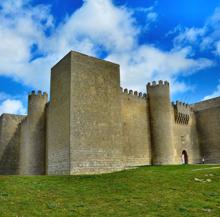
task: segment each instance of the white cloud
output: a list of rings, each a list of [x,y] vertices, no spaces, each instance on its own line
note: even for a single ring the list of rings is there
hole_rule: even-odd
[[[23,105],[21,101],[20,100],[16,100],[8,99],[4,101],[0,104],[0,114],[4,113],[17,114],[23,114],[27,111],[26,110]]]
[[[180,26],[177,26],[174,30],[170,32],[166,35],[177,34],[173,41],[176,49],[180,49],[185,46],[189,46],[196,47],[196,46],[202,51],[212,50],[214,54],[219,54],[218,45],[216,42],[219,41],[220,35],[220,8],[216,8],[213,14],[209,17],[208,17],[204,23],[204,25],[199,28],[197,27],[186,27],[184,28]]]
[[[199,28],[192,27],[190,28],[182,28],[178,26],[172,31],[167,34],[169,36],[170,34],[174,34],[178,33],[178,35],[174,38],[173,43],[174,41],[174,46],[176,50],[181,49],[186,46],[191,46],[193,51],[193,47],[194,48],[199,48],[201,52],[202,51],[208,51],[217,57],[219,57],[220,55],[220,7],[218,7],[210,17],[208,17],[203,26]],[[204,100],[219,96],[220,94],[220,84],[219,84],[214,92],[204,97]],[[194,54],[192,51],[192,57]]]
[[[91,55],[98,56],[103,48],[106,52],[113,50],[118,51],[130,49],[136,42],[136,37],[139,30],[134,23],[135,21],[130,11],[124,7],[116,8],[110,0],[97,0],[93,1],[89,0],[84,1],[83,6],[74,13],[56,28],[53,28],[53,18],[47,6],[39,5],[32,7],[30,5],[30,1],[26,0],[20,0],[14,5],[12,0],[5,0],[0,3],[0,24],[0,52],[5,54],[1,56],[0,63],[0,75],[5,75],[10,77],[29,86],[36,88],[49,90],[49,81],[50,67],[54,64],[68,52],[72,49]],[[32,50],[33,46],[37,47],[37,54],[42,54],[42,56],[33,60],[33,55]],[[47,36],[45,30],[52,30],[51,35]]]
[[[205,29],[204,27],[202,28],[197,28],[193,27],[191,28],[184,28],[183,30],[179,30],[181,31],[179,35],[177,35],[174,39],[174,43],[175,47],[180,47],[178,46],[182,47],[185,43],[195,43],[198,39],[198,37],[201,41],[201,37],[203,37],[205,33]]]
[[[83,6],[74,13],[57,29],[56,34],[52,37],[52,41],[51,48],[53,49],[55,44],[57,48],[56,52],[62,52],[71,48],[93,54],[94,55],[99,52],[99,46],[108,51],[114,50],[114,52],[130,49],[136,42],[136,37],[139,31],[135,25],[135,21],[132,15],[131,11],[123,7],[118,8],[114,6],[110,0],[86,0]]]
[[[217,86],[215,91],[209,95],[205,96],[203,100],[212,99],[210,98],[219,97],[220,95],[220,80],[219,83]]]
[[[179,74],[187,76],[189,74],[204,68],[210,67],[214,64],[212,61],[205,59],[199,59],[195,60],[193,59],[187,58],[188,53],[190,53],[190,50],[182,49],[184,50],[165,52],[160,50],[154,47],[150,46],[143,45],[138,47],[127,53],[121,53],[113,54],[107,57],[108,60],[116,62],[119,62],[121,66],[122,86],[127,86],[133,89],[144,91],[145,87],[146,81],[159,80],[169,80],[172,84],[172,92],[183,92],[191,89],[183,83],[178,82],[177,78]]]
[[[49,66],[46,71],[42,72],[41,70],[38,72],[32,71],[33,67],[33,63],[31,61],[33,53],[32,52],[32,48],[35,44],[41,50],[45,45],[46,38],[45,31],[52,27],[52,17],[49,13],[49,8],[43,5],[39,5],[34,7],[30,7],[28,0],[22,0],[16,1],[8,0],[0,1],[0,52],[5,55],[1,55],[0,62],[0,75],[4,75],[9,76],[27,85],[42,88],[44,85],[35,85],[36,74],[41,73],[46,76],[39,76],[37,80],[41,80],[42,81],[48,77],[49,77]]]
[[[147,14],[147,19],[151,21],[151,22],[155,22],[157,20],[158,16],[159,15],[155,12],[151,12]]]
[[[154,6],[148,7],[147,8],[141,7],[134,8],[132,9],[135,15],[137,13],[139,15],[141,14],[142,19],[146,20],[145,21],[144,25],[141,27],[142,31],[146,31],[145,32],[149,30],[152,24],[156,23],[156,20],[157,22],[159,15],[158,17],[158,13],[155,10],[155,8],[157,4],[157,1],[156,3],[155,1]]]
[[[50,68],[54,64],[70,50],[75,50],[98,57],[103,50],[108,54],[107,58],[121,64],[122,76],[122,84],[129,88],[140,89],[144,88],[147,82],[156,79],[167,79],[171,81],[174,86],[173,91],[182,91],[190,89],[185,84],[177,81],[178,75],[185,75],[214,65],[211,61],[203,58],[197,59],[190,58],[190,53],[188,49],[173,50],[166,52],[148,44],[142,45],[138,45],[138,35],[142,32],[134,17],[134,11],[125,7],[118,7],[114,6],[111,0],[84,0],[82,7],[77,10],[56,27],[53,24],[53,19],[48,6],[42,5],[31,6],[31,0],[20,0],[15,3],[11,0],[4,0],[0,2],[0,27],[0,52],[5,54],[1,56],[0,75],[6,75],[21,82],[26,85],[49,91],[49,80]],[[148,17],[146,22],[150,23],[156,20],[158,15],[150,8],[146,8],[146,13]],[[188,36],[192,39],[196,38],[196,33],[191,32]],[[37,50],[33,53],[33,45]],[[40,54],[39,58],[34,57]],[[50,34],[46,34],[49,30]]]
[[[27,96],[21,95],[15,95],[13,96],[4,92],[0,92],[0,116],[2,113],[19,114],[24,114],[26,113],[26,109],[23,104],[22,101],[24,97],[27,98]]]

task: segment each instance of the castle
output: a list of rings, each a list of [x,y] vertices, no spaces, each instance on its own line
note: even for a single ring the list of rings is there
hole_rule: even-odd
[[[60,174],[88,174],[110,172],[141,165],[157,165],[174,164],[189,163],[193,164],[200,163],[204,157],[206,163],[220,163],[220,97],[189,105],[181,102],[171,103],[169,82],[163,81],[148,83],[144,94],[134,91],[120,88],[120,78],[119,65],[71,51],[51,69],[50,101],[48,103],[48,95],[39,91],[30,93],[28,97],[28,112],[26,116],[10,114],[2,114],[0,118],[0,174],[11,174],[30,175],[47,174],[51,175]]]

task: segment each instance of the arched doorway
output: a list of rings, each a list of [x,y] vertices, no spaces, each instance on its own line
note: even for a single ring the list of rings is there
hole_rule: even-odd
[[[182,160],[182,164],[188,164],[188,155],[186,150],[184,150],[183,149],[181,158]]]

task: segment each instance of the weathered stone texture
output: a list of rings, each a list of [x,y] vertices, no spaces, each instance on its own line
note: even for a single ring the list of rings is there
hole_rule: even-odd
[[[47,102],[47,98],[48,98],[46,93],[43,94],[40,92],[37,93],[33,92],[29,95],[28,104],[28,115],[25,119],[21,124],[20,142],[19,157],[19,174],[24,175],[38,175],[45,174],[45,160],[46,146],[45,142],[46,136],[46,126],[45,107]]]
[[[121,104],[122,106],[121,111],[122,119],[123,141],[124,147],[123,151],[126,158],[126,166],[151,165],[151,150],[150,127],[149,117],[148,102],[146,97],[140,96],[136,93],[129,94],[125,91],[126,92],[121,93]]]
[[[151,85],[150,82],[147,86],[148,98],[149,100],[150,118],[152,140],[152,160],[154,165],[167,164],[174,164],[174,156],[173,135],[172,124],[173,126],[172,117],[173,113],[172,113],[170,100],[170,96],[169,83],[167,82],[164,83],[160,80],[159,83],[153,82]]]
[[[175,122],[174,117],[173,115],[172,119],[173,117],[173,139],[175,151],[174,154],[174,163],[176,164],[180,164],[181,160],[182,152],[185,150],[188,156],[188,163],[201,163],[200,146],[199,147],[198,137],[197,133],[195,116],[194,112],[190,111],[189,112],[189,121],[187,122],[183,120],[181,121],[183,122]]]
[[[74,52],[71,52],[71,81],[70,114],[70,174],[109,172],[123,168],[123,146],[122,139],[121,116],[120,91],[120,84],[119,65],[104,61]]]
[[[70,71],[71,67],[71,56],[72,55],[68,54],[58,63],[52,68],[51,73],[51,81],[50,98],[50,102],[47,109],[47,136],[46,140],[47,146],[47,174],[70,174],[70,112],[70,89],[71,75]]]
[[[157,165],[164,164],[180,164],[183,151],[187,156],[189,163],[201,163],[201,158],[205,157],[205,163],[220,163],[220,97],[190,105],[177,101],[176,104],[170,102],[170,87],[168,82],[159,81],[147,84],[147,94],[142,95],[135,91],[125,89],[122,91],[120,87],[120,78],[119,65],[75,52],[70,52],[51,69],[51,79],[50,102],[47,102],[47,94],[35,93],[30,94],[28,100],[28,116],[22,116],[3,114],[0,118],[0,174],[16,174],[17,169],[20,174],[34,175],[45,174],[90,174],[117,171],[128,167],[153,164]]]
[[[199,102],[191,105],[193,107],[193,111],[199,111],[211,108],[218,107],[220,106],[220,97],[216,97],[216,98],[211,99]]]
[[[197,124],[200,145],[201,147],[201,156],[205,158],[205,163],[215,163],[220,162],[220,106],[215,106],[212,108],[205,109],[196,112]]]
[[[8,114],[2,114],[0,118],[0,174],[13,174],[11,175],[17,174],[18,164],[18,155],[20,138],[19,131],[19,124],[21,123],[25,116],[14,115]]]

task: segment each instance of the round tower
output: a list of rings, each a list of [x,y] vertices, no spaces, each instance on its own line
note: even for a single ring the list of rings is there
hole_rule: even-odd
[[[47,93],[43,93],[39,90],[37,94],[33,90],[28,97],[28,114],[25,120],[22,122],[21,127],[20,149],[19,160],[19,174],[24,175],[38,175],[45,174],[45,155],[46,147],[45,148],[46,125],[45,127],[46,119],[45,108],[47,103],[48,97]]]
[[[37,116],[41,115],[44,111],[45,110],[45,106],[48,100],[48,94],[46,92],[42,93],[42,91],[38,91],[36,94],[35,91],[33,91],[29,94],[28,99],[28,116]]]
[[[172,118],[170,98],[170,93],[169,84],[166,80],[165,82],[161,81],[157,84],[155,81],[147,84],[147,88],[149,104],[150,118],[151,129],[152,147],[152,163],[155,165],[166,164],[170,164],[174,163],[174,151],[172,133]]]

